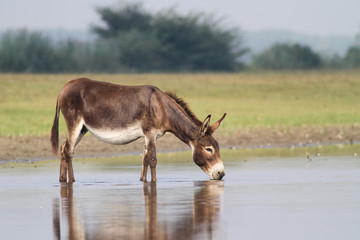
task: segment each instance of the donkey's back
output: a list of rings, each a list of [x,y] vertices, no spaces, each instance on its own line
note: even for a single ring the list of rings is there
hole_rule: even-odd
[[[82,117],[86,124],[93,128],[107,128],[114,129],[132,124],[136,121],[143,120],[147,117],[152,114],[152,109],[156,107],[156,101],[162,93],[159,89],[153,86],[126,86],[113,84],[105,82],[100,82],[82,78],[70,82],[66,84],[59,94],[58,103],[61,110],[65,117],[75,118],[74,121],[80,121]]]

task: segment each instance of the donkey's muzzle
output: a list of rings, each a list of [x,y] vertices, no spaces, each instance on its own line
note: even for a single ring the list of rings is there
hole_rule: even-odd
[[[224,167],[222,161],[213,166],[212,170],[211,168],[211,172],[210,176],[211,180],[221,180],[225,175]]]
[[[211,179],[214,180],[220,180],[225,176],[225,172],[223,171],[219,171],[217,172],[212,174]]]

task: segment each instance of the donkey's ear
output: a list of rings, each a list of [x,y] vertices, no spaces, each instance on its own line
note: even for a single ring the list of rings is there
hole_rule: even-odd
[[[224,115],[220,118],[222,119],[220,119],[210,126],[209,131],[210,134],[214,134],[213,133],[221,124],[221,123],[225,117],[226,115],[226,113],[224,113]]]
[[[203,122],[201,127],[200,130],[199,134],[200,136],[204,136],[208,130],[210,126],[210,123],[211,115],[208,115]]]

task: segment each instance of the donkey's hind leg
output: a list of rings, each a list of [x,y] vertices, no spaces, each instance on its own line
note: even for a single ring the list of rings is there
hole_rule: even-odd
[[[72,164],[72,159],[74,151],[75,146],[78,144],[82,137],[86,134],[87,130],[85,126],[81,123],[80,123],[76,126],[72,127],[68,125],[68,137],[64,144],[62,145],[61,150],[60,174],[59,179],[60,182],[66,182],[67,180],[67,174],[68,176],[69,182],[73,182],[75,181]]]
[[[65,146],[66,146],[68,142],[66,139],[66,142],[61,146],[61,150],[60,167],[60,171],[59,182],[66,182],[67,180],[67,176],[68,164],[66,163],[65,150]]]

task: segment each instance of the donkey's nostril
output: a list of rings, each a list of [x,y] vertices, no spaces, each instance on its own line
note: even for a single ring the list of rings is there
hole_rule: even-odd
[[[223,171],[219,171],[221,170],[214,172],[212,175],[212,179],[219,180],[221,180],[225,174],[225,172]]]

